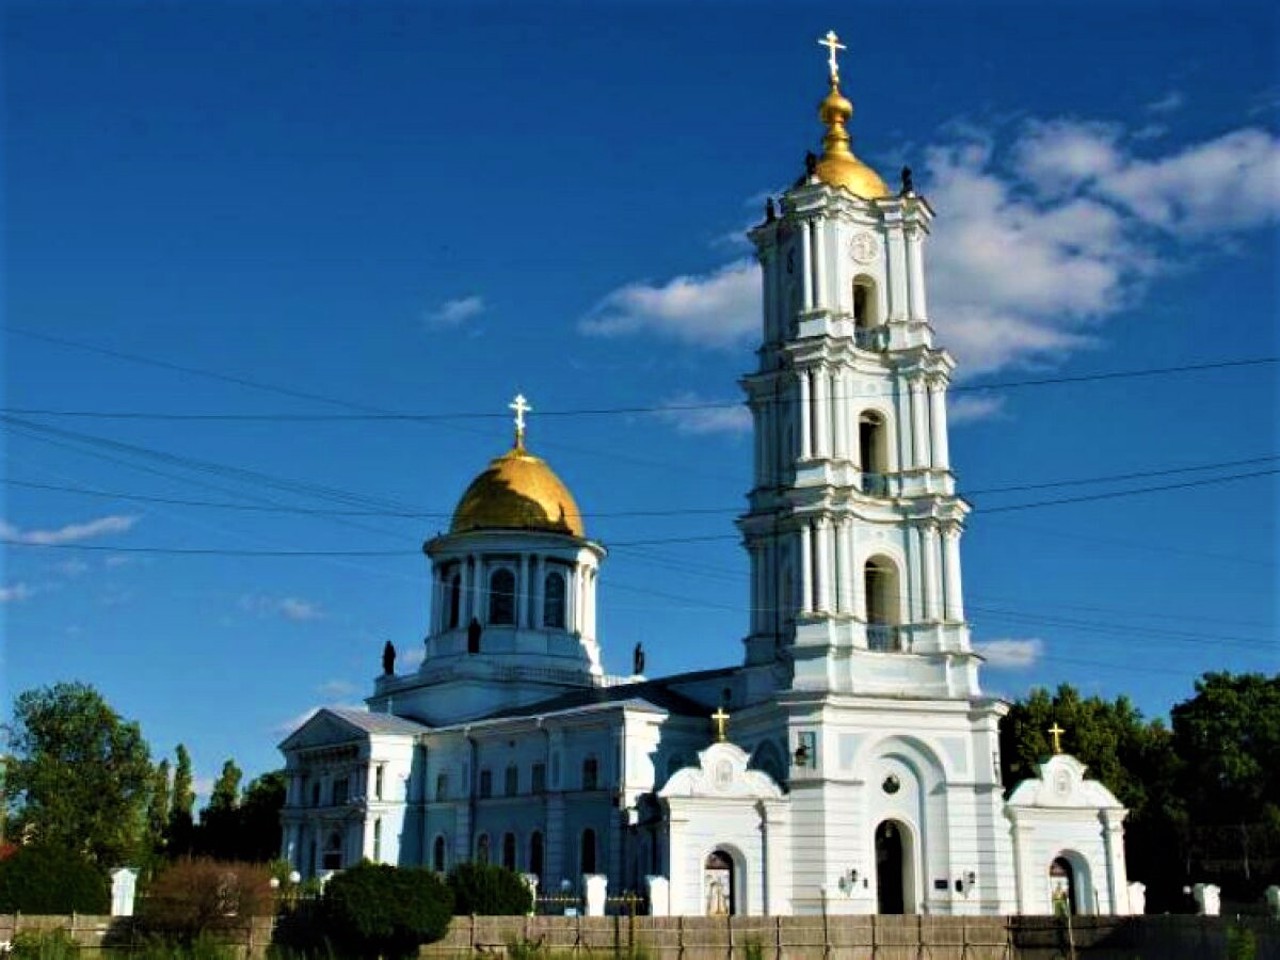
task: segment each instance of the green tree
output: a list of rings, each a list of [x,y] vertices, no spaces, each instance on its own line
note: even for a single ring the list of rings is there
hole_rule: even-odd
[[[1265,886],[1280,881],[1280,675],[1209,673],[1196,682],[1194,697],[1175,706],[1171,712],[1174,744],[1182,765],[1177,784],[1188,805],[1187,859],[1196,873],[1220,884],[1228,897],[1253,900]]]
[[[169,853],[174,856],[189,853],[192,847],[195,802],[194,781],[191,758],[185,746],[179,743],[175,751],[175,766],[171,791],[171,801],[167,839]]]
[[[517,916],[529,913],[533,906],[532,892],[519,874],[502,866],[466,861],[457,864],[448,876],[448,884],[453,891],[455,907],[460,914],[503,916]]]
[[[208,804],[200,811],[200,822],[195,832],[194,845],[196,852],[222,860],[237,859],[239,825],[239,786],[243,773],[231,758],[224,762],[222,770],[211,791]]]
[[[251,862],[267,862],[281,855],[281,827],[280,816],[286,799],[287,779],[284,771],[273,771],[256,778],[246,788],[239,808],[236,858]]]
[[[163,759],[154,767],[146,815],[148,845],[153,853],[158,855],[164,852],[168,827],[170,804],[170,767],[167,759]]]
[[[417,956],[419,945],[437,940],[444,934],[453,911],[453,896],[447,884],[432,871],[420,868],[400,868],[366,861],[334,876],[326,886],[322,903],[325,930],[345,956],[364,958],[396,958]]]
[[[20,847],[10,856],[0,861],[0,915],[19,912],[32,914],[103,913],[109,906],[109,886],[105,870],[79,851],[39,843]]]
[[[59,683],[53,686],[25,691],[16,698],[14,709],[13,765],[8,788],[17,805],[18,833],[47,846],[82,852],[102,868],[122,865],[141,855],[145,846],[145,809],[153,775],[148,748],[136,723],[124,721],[91,686],[81,683]]]

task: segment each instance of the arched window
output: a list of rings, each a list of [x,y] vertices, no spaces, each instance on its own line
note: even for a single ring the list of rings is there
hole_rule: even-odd
[[[514,833],[508,832],[504,834],[502,845],[502,858],[501,865],[507,869],[511,870],[515,870],[516,866],[516,838]]]
[[[460,625],[462,584],[461,574],[455,570],[448,579],[448,629],[457,629]]]
[[[490,863],[491,854],[490,851],[490,840],[487,833],[482,833],[477,837],[476,848],[476,862],[486,865]]]
[[[900,587],[896,565],[886,557],[876,557],[868,560],[864,568],[864,589],[868,644],[870,650],[890,651],[899,649],[897,625],[900,606]]]
[[[859,417],[859,446],[860,466],[862,473],[862,491],[871,495],[882,496],[887,492],[888,455],[887,442],[887,431],[883,417],[878,413],[867,411]]]
[[[514,574],[508,568],[499,568],[490,574],[489,583],[488,621],[492,625],[514,625],[515,615],[516,584]]]
[[[492,772],[486,768],[480,771],[479,782],[479,794],[480,798],[488,798],[492,796],[493,784]]]
[[[446,800],[448,796],[448,788],[449,786],[447,773],[439,773],[436,778],[435,801],[441,801]]]
[[[504,794],[507,796],[513,796],[517,795],[519,788],[519,778],[518,767],[514,764],[509,764],[505,770],[504,785]]]
[[[544,581],[543,625],[548,628],[559,629],[564,629],[566,621],[566,580],[563,574],[557,571],[551,571],[546,574]]]
[[[445,839],[442,835],[438,835],[435,839],[433,844],[432,863],[432,869],[438,872],[442,873],[446,871],[446,843]]]
[[[343,868],[342,836],[338,831],[334,831],[329,834],[326,842],[321,867],[325,870],[339,870]]]
[[[596,873],[597,860],[596,835],[593,829],[588,828],[582,831],[580,850],[580,874],[592,874]]]
[[[598,779],[599,767],[598,760],[594,757],[588,757],[583,761],[582,770],[582,790],[594,790],[598,788]]]
[[[530,836],[529,859],[529,872],[541,877],[544,869],[544,845],[543,836],[540,831],[534,831]]]

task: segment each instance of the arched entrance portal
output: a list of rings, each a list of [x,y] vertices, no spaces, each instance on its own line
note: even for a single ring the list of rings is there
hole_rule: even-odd
[[[1074,869],[1070,861],[1064,857],[1056,857],[1049,867],[1050,899],[1054,915],[1079,914],[1079,894]]]
[[[703,891],[704,908],[706,916],[727,916],[735,913],[734,902],[734,862],[732,856],[723,850],[718,849],[709,854],[704,864]]]
[[[910,861],[910,838],[902,824],[892,820],[885,820],[876,828],[875,841],[877,897],[877,911],[881,914],[903,914],[914,911],[913,876]]]

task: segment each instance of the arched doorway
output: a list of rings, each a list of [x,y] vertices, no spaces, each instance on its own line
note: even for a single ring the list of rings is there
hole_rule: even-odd
[[[734,894],[734,862],[732,856],[724,850],[717,849],[709,854],[704,864],[703,889],[704,912],[708,916],[727,916],[735,913]]]
[[[893,820],[885,820],[876,828],[875,837],[877,913],[897,915],[914,912],[913,877],[910,860],[910,838],[904,826]]]
[[[1080,912],[1079,891],[1074,868],[1069,859],[1060,855],[1051,862],[1049,870],[1050,904],[1054,915],[1074,915]]]

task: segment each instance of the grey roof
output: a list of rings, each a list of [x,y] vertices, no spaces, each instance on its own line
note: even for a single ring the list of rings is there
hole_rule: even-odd
[[[392,714],[372,712],[348,708],[325,707],[316,714],[328,712],[370,734],[389,734],[412,735],[428,732],[431,728],[419,722]]]
[[[705,679],[721,674],[730,674],[737,668],[727,668],[678,675],[603,688],[588,688],[567,692],[545,700],[518,707],[504,709],[485,716],[484,720],[510,719],[604,705],[649,704],[676,715],[701,718],[706,716],[708,707],[671,688],[674,683]]]

